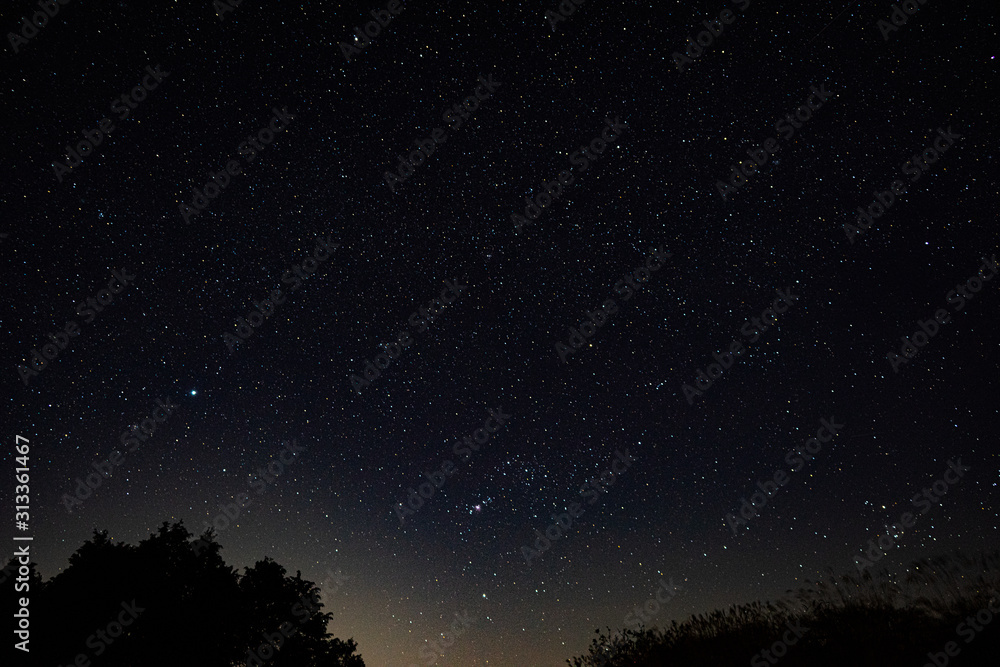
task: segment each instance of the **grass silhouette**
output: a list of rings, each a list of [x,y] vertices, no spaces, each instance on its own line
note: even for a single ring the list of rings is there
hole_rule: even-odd
[[[934,665],[928,653],[938,654],[938,665],[996,665],[1000,650],[1000,619],[979,626],[983,630],[975,632],[965,619],[987,609],[992,600],[994,610],[1000,607],[1000,550],[971,558],[959,553],[915,561],[900,575],[890,574],[886,569],[836,576],[830,567],[824,580],[811,582],[776,601],[754,602],[698,615],[662,628],[644,628],[603,633],[598,629],[587,654],[567,660],[569,667],[709,667],[782,665],[820,667],[911,665]],[[790,622],[809,629],[779,658],[766,659],[760,653],[782,639]],[[954,641],[960,654],[953,658],[943,653],[946,644]],[[993,612],[981,614],[980,621]]]

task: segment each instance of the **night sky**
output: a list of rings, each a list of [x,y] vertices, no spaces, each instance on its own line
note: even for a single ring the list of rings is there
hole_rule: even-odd
[[[474,619],[435,664],[554,667],[585,651],[596,627],[617,629],[666,582],[681,588],[648,622],[649,626],[785,592],[827,571],[856,572],[855,557],[908,510],[920,516],[879,565],[898,572],[915,558],[998,546],[997,358],[1000,281],[989,280],[998,250],[996,3],[927,2],[891,31],[892,2],[584,2],[556,22],[559,2],[304,3],[246,0],[220,18],[209,0],[144,4],[75,0],[16,48],[5,38],[0,101],[5,122],[0,217],[3,436],[0,506],[14,514],[14,436],[31,441],[31,549],[45,579],[56,575],[95,527],[133,545],[170,520],[199,533],[242,493],[252,500],[218,535],[226,561],[240,569],[268,556],[316,583],[340,575],[324,594],[334,636],[354,638],[368,666],[419,666],[459,614]],[[912,501],[959,460],[969,469],[923,514]],[[73,169],[53,167],[75,146],[107,118],[114,127]],[[674,58],[726,8],[733,19],[695,59]],[[118,451],[114,472],[88,498],[68,502],[81,480]],[[787,482],[747,521],[740,505],[780,470]],[[894,181],[906,189],[866,231],[854,232],[860,208],[888,198]],[[364,47],[353,31],[391,4],[401,11]],[[35,3],[19,0],[2,11],[2,32],[17,32]],[[26,371],[51,334],[69,343],[39,371]],[[163,403],[170,413],[144,441],[129,433]],[[735,187],[729,174],[750,152],[767,161]],[[559,195],[533,219],[517,220],[545,188]],[[435,149],[404,178],[399,163],[421,144]],[[192,205],[213,175],[226,184],[199,212]],[[935,330],[908,359],[902,339],[922,330]],[[797,454],[821,427],[827,443],[804,457]],[[719,376],[712,354],[732,365]]]

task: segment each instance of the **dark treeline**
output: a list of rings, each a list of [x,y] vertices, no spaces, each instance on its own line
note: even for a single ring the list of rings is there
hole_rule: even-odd
[[[1000,653],[1000,550],[974,559],[958,554],[915,562],[901,578],[884,571],[845,575],[837,579],[831,568],[825,581],[813,582],[775,602],[746,604],[695,616],[665,628],[645,628],[603,633],[598,630],[587,654],[566,661],[572,667],[768,667],[842,667],[937,666],[975,667],[998,664]]]
[[[29,593],[16,592],[18,564],[13,560],[0,578],[8,623],[4,665],[132,667],[178,666],[223,667],[262,665],[269,667],[365,667],[353,640],[342,641],[327,634],[327,624],[332,615],[322,612],[316,585],[297,574],[291,578],[283,567],[268,557],[239,573],[225,563],[210,531],[197,540],[181,523],[166,524],[136,546],[111,542],[106,532],[97,532],[71,556],[69,567],[44,583],[32,562]],[[11,632],[18,597],[30,596],[30,654],[12,648],[17,639]]]

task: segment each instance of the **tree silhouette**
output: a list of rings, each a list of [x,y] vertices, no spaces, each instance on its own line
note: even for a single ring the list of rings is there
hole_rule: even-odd
[[[30,655],[14,649],[9,642],[3,651],[12,658],[2,664],[118,667],[196,665],[200,667],[242,667],[249,664],[278,667],[365,667],[353,640],[343,641],[332,637],[326,630],[331,614],[323,613],[317,587],[298,573],[293,579],[280,564],[266,557],[240,575],[224,562],[211,529],[196,540],[181,522],[170,525],[165,521],[158,531],[135,546],[111,542],[106,531],[97,532],[72,555],[67,569],[44,583],[31,564],[30,592],[16,592],[18,562],[12,559],[0,587],[12,618],[19,597],[30,596],[31,628]]]

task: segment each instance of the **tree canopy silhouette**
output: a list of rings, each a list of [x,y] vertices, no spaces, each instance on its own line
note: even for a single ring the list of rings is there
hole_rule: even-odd
[[[12,559],[0,584],[8,609],[14,610],[18,597],[30,596],[31,631],[30,654],[14,649],[10,641],[3,651],[12,658],[2,664],[118,667],[196,665],[200,667],[242,667],[248,665],[274,667],[365,667],[352,638],[345,641],[332,637],[326,629],[332,614],[323,613],[318,588],[299,573],[289,577],[284,567],[267,557],[245,569],[242,575],[224,562],[211,529],[197,539],[181,523],[163,523],[158,532],[136,545],[112,543],[106,531],[97,531],[71,556],[67,569],[44,583],[32,562],[29,593],[15,591],[19,563]]]

